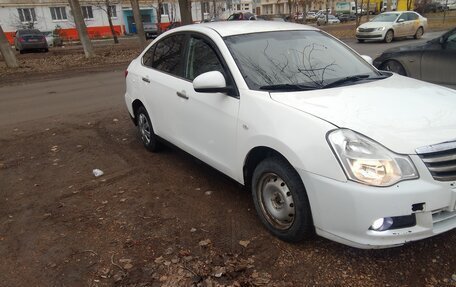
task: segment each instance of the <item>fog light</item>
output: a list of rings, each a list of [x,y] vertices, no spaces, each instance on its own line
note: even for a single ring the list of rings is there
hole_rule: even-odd
[[[389,229],[393,224],[393,219],[390,217],[386,217],[384,218],[380,218],[374,221],[370,229],[377,231],[384,231]]]

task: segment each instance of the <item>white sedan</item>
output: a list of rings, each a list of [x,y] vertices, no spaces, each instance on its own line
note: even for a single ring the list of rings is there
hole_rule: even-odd
[[[210,165],[250,189],[260,220],[271,233],[283,240],[296,242],[316,233],[332,240],[360,248],[379,248],[390,247],[425,238],[454,229],[456,225],[456,91],[387,72],[378,71],[370,63],[340,41],[317,29],[297,24],[262,21],[237,21],[208,23],[179,27],[164,33],[151,43],[129,66],[126,72],[126,88],[125,99],[128,110],[139,131],[143,145],[150,151],[158,151],[165,140]]]
[[[403,12],[385,12],[375,17],[370,21],[359,26],[356,31],[356,37],[360,43],[366,40],[382,40],[389,44],[394,38],[412,36],[416,39],[421,38],[427,28],[427,18],[424,17],[413,11],[407,11]]]

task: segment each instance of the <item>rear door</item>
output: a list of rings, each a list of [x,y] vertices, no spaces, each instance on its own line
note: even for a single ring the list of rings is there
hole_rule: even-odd
[[[155,133],[161,137],[177,145],[179,140],[176,123],[176,106],[178,103],[177,91],[181,90],[183,86],[186,82],[183,77],[183,57],[186,45],[186,34],[173,34],[155,43],[143,56],[141,65],[138,65],[137,69],[139,74],[139,83],[141,95],[152,122]]]
[[[418,15],[412,12],[406,12],[407,16],[406,26],[407,30],[407,36],[411,36],[415,35],[415,34],[418,29],[420,25],[420,23]]]

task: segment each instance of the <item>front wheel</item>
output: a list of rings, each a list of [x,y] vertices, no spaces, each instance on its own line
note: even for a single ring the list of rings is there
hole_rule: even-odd
[[[416,32],[414,36],[415,39],[420,39],[424,33],[424,31],[422,27],[419,27]]]
[[[154,132],[150,118],[145,108],[141,105],[136,112],[136,116],[138,129],[142,142],[145,148],[152,152],[156,152],[160,150],[162,144],[158,140]]]
[[[388,30],[385,36],[384,41],[387,43],[393,42],[392,41],[394,37],[394,32],[392,30]]]
[[[363,43],[366,41],[363,39],[357,39],[359,43]]]
[[[280,239],[289,242],[298,242],[308,237],[313,234],[313,226],[310,206],[305,188],[299,175],[289,163],[283,159],[278,157],[272,157],[264,160],[256,167],[252,179],[252,194],[256,210],[261,221],[271,233]]]

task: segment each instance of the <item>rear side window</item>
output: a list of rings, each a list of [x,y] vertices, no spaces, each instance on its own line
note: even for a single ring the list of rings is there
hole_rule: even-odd
[[[418,15],[414,13],[407,13],[408,20],[410,21],[418,19]]]
[[[153,54],[151,66],[153,68],[174,75],[181,76],[182,55],[185,45],[185,35],[175,35],[166,38],[155,44],[155,49],[153,50]]]
[[[148,67],[152,67],[153,59],[153,54],[155,47],[155,45],[154,45],[150,47],[143,56],[142,61],[143,65],[144,65]]]

